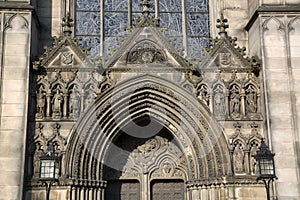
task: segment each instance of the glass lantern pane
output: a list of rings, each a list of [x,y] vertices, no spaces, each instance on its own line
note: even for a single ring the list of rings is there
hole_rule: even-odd
[[[274,175],[274,171],[272,159],[268,159],[262,158],[260,162],[261,172],[262,175]]]

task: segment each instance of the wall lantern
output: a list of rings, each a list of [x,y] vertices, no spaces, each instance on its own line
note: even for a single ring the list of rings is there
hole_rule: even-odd
[[[58,180],[60,168],[59,162],[59,158],[56,153],[55,155],[54,148],[52,142],[49,142],[47,149],[47,150],[44,155],[40,156],[40,175],[39,180],[43,182],[46,186],[46,200],[49,200],[50,192],[51,185],[55,182],[59,181]]]
[[[265,143],[263,139],[261,139],[261,144],[259,149],[255,155],[254,156],[257,162],[256,164],[257,166],[257,170],[258,176],[257,180],[261,180],[264,182],[267,194],[267,200],[270,200],[270,183],[275,179],[277,179],[275,172],[275,168],[274,159],[275,153],[272,153],[269,149],[267,145]]]

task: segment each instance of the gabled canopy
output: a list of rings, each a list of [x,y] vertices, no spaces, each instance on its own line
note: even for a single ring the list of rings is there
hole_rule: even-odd
[[[238,47],[236,43],[237,39],[229,36],[226,31],[226,28],[228,28],[227,19],[224,19],[222,14],[221,18],[216,21],[219,23],[217,26],[220,30],[219,32],[220,38],[211,39],[211,45],[206,49],[208,53],[205,57],[199,64],[196,68],[200,71],[214,71],[217,69],[224,72],[230,72],[234,71],[243,72],[252,72],[258,76],[260,68],[259,58],[255,57],[248,58],[245,54],[245,48]]]
[[[45,47],[45,51],[43,55],[39,59],[39,61],[35,61],[33,64],[34,69],[37,70],[40,68],[43,68],[48,71],[55,70],[63,71],[70,70],[78,70],[86,68],[95,68],[87,56],[90,48],[89,47],[85,48],[81,46],[81,39],[77,38],[71,37],[71,27],[73,26],[72,21],[68,13],[67,16],[63,18],[63,24],[62,22],[63,30],[63,35],[59,37],[53,37],[54,41],[51,47]],[[101,73],[103,70],[101,66],[100,67],[96,66]]]

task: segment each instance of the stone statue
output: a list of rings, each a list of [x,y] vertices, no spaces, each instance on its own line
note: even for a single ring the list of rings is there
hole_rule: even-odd
[[[234,154],[234,169],[235,173],[243,173],[244,171],[244,153],[241,146],[237,146],[235,149]]]
[[[230,97],[230,108],[231,114],[238,115],[240,114],[240,96],[238,92],[233,92]]]
[[[73,89],[71,95],[70,93],[70,98],[69,105],[70,115],[73,117],[77,117],[79,116],[80,106],[80,97],[78,93],[75,89]]]
[[[248,90],[245,92],[247,92],[246,99],[246,109],[248,113],[256,113],[257,111],[257,96],[255,90],[256,89],[252,86],[249,86]]]
[[[216,115],[224,115],[225,113],[225,109],[224,94],[222,92],[218,91],[215,93],[214,100],[214,111]]]
[[[253,155],[256,155],[258,150],[257,145],[253,145],[250,152],[250,170],[251,174],[256,174],[256,160]]]
[[[53,116],[56,117],[61,117],[61,112],[62,114],[61,108],[63,100],[63,96],[57,88],[55,95],[54,93],[54,95],[52,100]]]
[[[199,92],[198,98],[206,105],[209,106],[209,96],[208,92],[206,88],[202,87]]]
[[[93,103],[95,103],[96,94],[92,91],[90,91],[87,95],[85,101],[85,109],[86,109]]]
[[[37,94],[37,114],[40,114],[38,115],[42,117],[44,116],[45,104],[45,93],[43,93],[41,88],[40,88],[38,93]]]

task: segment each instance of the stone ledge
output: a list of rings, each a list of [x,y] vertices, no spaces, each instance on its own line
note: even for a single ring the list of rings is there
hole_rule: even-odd
[[[295,12],[300,14],[300,5],[298,4],[292,4],[290,5],[283,6],[279,5],[278,6],[274,5],[267,5],[258,7],[256,11],[254,12],[249,21],[245,27],[244,29],[247,31],[249,31],[253,24],[256,20],[260,14],[275,13],[284,13],[284,14],[293,12],[294,14]]]
[[[22,2],[0,2],[0,9],[8,9],[12,10],[10,9],[25,10],[34,10],[34,7],[28,3]]]

